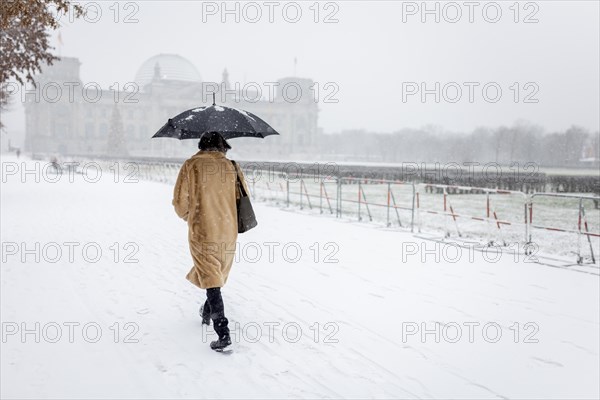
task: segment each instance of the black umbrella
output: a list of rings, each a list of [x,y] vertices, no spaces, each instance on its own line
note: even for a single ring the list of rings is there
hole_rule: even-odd
[[[170,119],[158,132],[153,135],[153,138],[160,137],[166,137],[180,139],[189,139],[200,138],[205,132],[220,132],[224,139],[229,139],[239,137],[254,137],[263,138],[270,135],[280,135],[270,125],[257,116],[249,112],[230,107],[219,106],[215,104],[215,96],[213,92],[213,105],[194,108],[186,111]]]

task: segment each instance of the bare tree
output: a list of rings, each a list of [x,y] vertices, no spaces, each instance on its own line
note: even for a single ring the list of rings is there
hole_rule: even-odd
[[[65,13],[73,6],[75,17],[80,17],[83,13],[82,7],[78,5],[72,6],[69,0],[12,0],[10,1],[0,1],[0,51],[2,55],[0,59],[0,109],[4,110],[8,102],[9,94],[5,83],[12,79],[21,84],[28,82],[35,84],[33,77],[35,73],[40,71],[43,64],[51,65],[54,61],[60,59],[51,53],[52,48],[48,41],[48,30],[56,30],[60,25],[52,13],[52,7],[58,11]],[[3,126],[0,120],[0,129]]]
[[[572,165],[576,165],[582,157],[585,143],[588,137],[588,134],[583,128],[575,126],[571,126],[565,133],[565,146],[564,151],[567,158],[567,162]]]

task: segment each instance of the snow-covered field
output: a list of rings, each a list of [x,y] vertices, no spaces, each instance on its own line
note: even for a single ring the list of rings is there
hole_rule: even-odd
[[[596,275],[534,264],[518,254],[488,254],[414,237],[406,232],[289,211],[261,203],[254,204],[260,226],[238,238],[238,260],[223,291],[227,314],[233,330],[234,352],[228,355],[211,352],[207,343],[215,337],[212,328],[202,327],[197,312],[206,295],[184,279],[191,265],[185,223],[177,218],[171,207],[171,185],[144,181],[124,183],[124,175],[105,170],[101,179],[94,184],[75,174],[71,183],[64,175],[54,184],[43,178],[35,182],[35,172],[22,178],[21,172],[4,176],[1,189],[1,306],[2,334],[0,395],[4,398],[292,398],[599,398],[600,278]]]

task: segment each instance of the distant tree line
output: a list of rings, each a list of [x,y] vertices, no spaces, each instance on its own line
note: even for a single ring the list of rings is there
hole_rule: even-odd
[[[562,132],[545,133],[541,127],[523,123],[510,126],[502,126],[496,129],[479,128],[468,134],[443,132],[436,128],[428,127],[421,129],[404,129],[391,133],[380,133],[363,130],[349,130],[333,134],[322,134],[318,150],[324,158],[341,159],[357,161],[448,163],[455,162],[460,164],[468,162],[488,163],[492,161],[506,166],[516,161],[522,164],[532,162],[542,166],[571,167],[598,166],[600,135],[598,131],[592,133],[578,126],[573,126]]]

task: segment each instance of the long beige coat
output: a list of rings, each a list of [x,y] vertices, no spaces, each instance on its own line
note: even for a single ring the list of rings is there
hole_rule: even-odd
[[[237,215],[236,200],[240,195],[236,185],[236,174],[233,164],[226,158],[224,153],[217,151],[200,151],[182,164],[174,190],[174,197],[172,203],[178,216],[187,221],[189,230],[188,235],[189,245],[194,264],[186,278],[201,289],[221,287],[226,283],[234,259],[237,236]],[[247,193],[249,192],[241,170],[238,165],[237,170]]]

